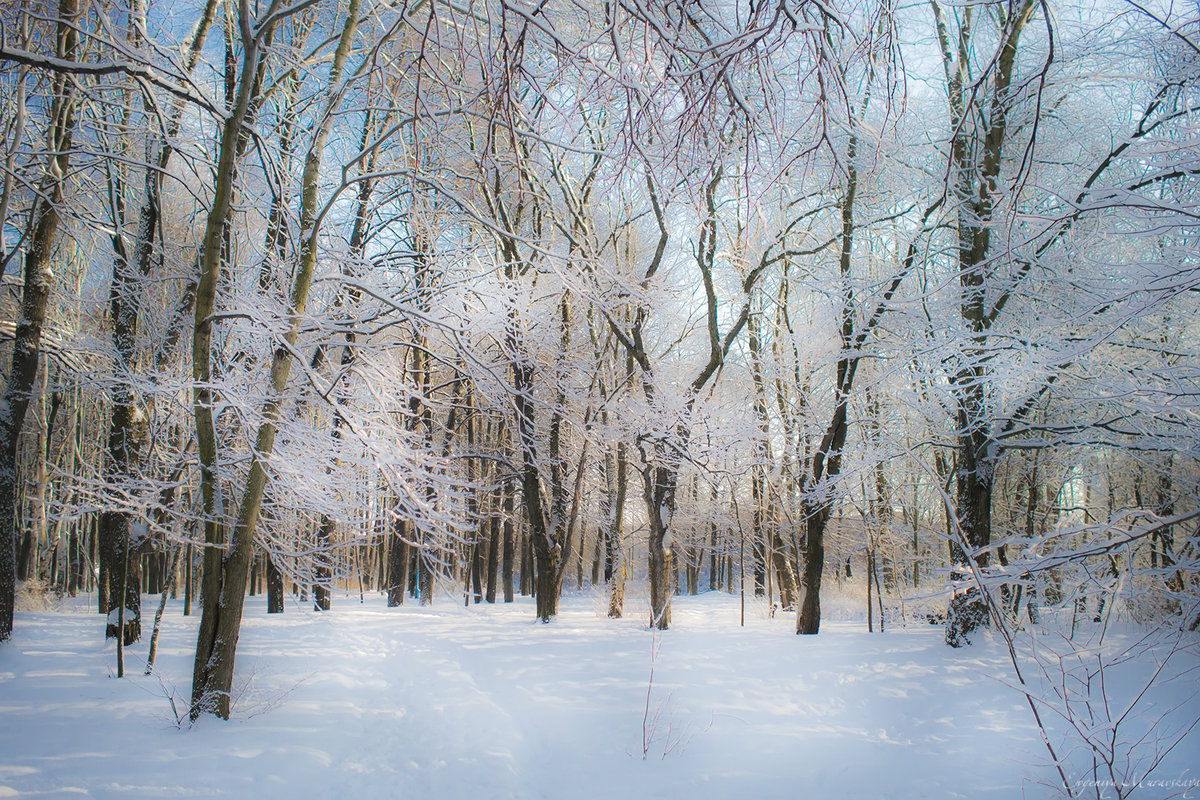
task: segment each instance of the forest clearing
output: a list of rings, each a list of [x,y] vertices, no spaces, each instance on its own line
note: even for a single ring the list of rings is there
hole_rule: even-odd
[[[0,794],[209,795],[422,792],[430,797],[783,796],[842,797],[1193,797],[1200,587],[1200,6],[1165,0],[96,0],[0,2],[0,381]]]
[[[197,619],[181,617],[179,603],[169,603],[155,673],[143,676],[144,649],[130,648],[128,680],[114,679],[114,644],[95,637],[96,614],[74,602],[57,611],[28,615],[12,646],[0,651],[0,753],[0,796],[126,798],[199,797],[297,798],[329,794],[367,798],[416,796],[446,798],[724,798],[766,795],[812,798],[1037,798],[1061,796],[1055,774],[998,636],[963,651],[944,647],[937,626],[894,620],[886,632],[867,633],[860,596],[832,600],[831,621],[816,639],[792,636],[790,617],[769,617],[765,603],[750,598],[743,628],[737,596],[714,592],[679,599],[671,631],[655,632],[641,619],[609,620],[604,596],[587,592],[566,596],[555,625],[534,623],[531,604],[387,608],[382,595],[337,596],[327,615],[302,608],[267,616],[264,598],[252,599],[239,651],[244,659],[229,725],[207,719],[188,729],[186,687]],[[1199,788],[1196,734],[1169,750],[1200,714],[1196,677],[1200,661],[1196,637],[1188,637],[1145,696],[1136,698],[1171,648],[1160,640],[1107,673],[1113,716],[1138,700],[1118,729],[1117,761],[1122,789],[1143,797],[1193,797]],[[1095,784],[1110,798],[1109,774],[1093,775],[1085,743],[1051,713],[1051,729],[1082,796]],[[1052,640],[1040,655],[1045,674],[1022,652],[1035,691],[1052,699]],[[1107,660],[1136,643],[1132,627],[1115,619],[1101,648]],[[1089,719],[1099,740],[1109,720]],[[1096,645],[1098,625],[1080,637]],[[1150,777],[1139,771],[1162,759]]]

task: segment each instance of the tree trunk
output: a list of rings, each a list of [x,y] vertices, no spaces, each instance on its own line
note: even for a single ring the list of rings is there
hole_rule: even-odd
[[[483,573],[486,569],[485,556],[485,543],[481,540],[476,540],[470,547],[470,561],[469,568],[473,602],[477,605],[483,602]]]
[[[499,565],[500,521],[498,516],[499,510],[499,502],[493,504],[493,512],[488,521],[487,573],[485,601],[492,604],[496,602]]]
[[[0,406],[0,642],[8,639],[12,632],[16,582],[16,537],[19,529],[17,471],[19,439],[39,368],[41,340],[53,278],[50,263],[57,236],[75,125],[74,78],[59,73],[53,79],[49,149],[51,153],[34,208],[31,242],[24,258],[24,275],[20,311],[15,323],[11,365]],[[74,61],[78,46],[76,22],[79,12],[77,0],[59,0],[55,55],[59,60]]]
[[[561,574],[558,568],[561,551],[561,542],[552,530],[542,504],[539,463],[535,447],[536,435],[532,396],[534,379],[532,363],[515,357],[510,365],[514,380],[517,430],[521,455],[521,486],[529,537],[533,551],[533,587],[536,603],[536,615],[542,622],[549,622],[557,613]],[[510,335],[509,345],[515,354],[517,346],[514,335]]]
[[[195,659],[190,716],[193,720],[206,711],[225,719],[229,717],[234,664],[255,532],[267,481],[264,461],[272,452],[285,389],[315,267],[317,252],[317,198],[319,169],[339,92],[331,89],[305,162],[300,213],[302,247],[290,298],[286,334],[272,357],[269,386],[233,533],[224,557],[215,556],[206,566],[203,612]],[[253,20],[241,17],[243,65],[236,105],[223,130],[217,196],[206,227],[202,276],[197,295],[195,351],[200,349],[198,365],[194,354],[194,372],[198,372],[195,402],[198,430],[203,428],[205,437],[213,434],[211,400],[207,388],[213,294],[227,211],[232,190],[233,152],[247,114],[263,37],[271,26],[252,32]],[[337,88],[358,20],[359,0],[350,0],[341,36],[330,70],[329,86]],[[202,461],[211,468],[215,458],[215,437],[206,443],[213,460]],[[213,509],[206,501],[206,512]]]
[[[670,623],[671,540],[668,536],[668,526],[674,511],[675,484],[678,474],[675,468],[647,466],[643,473],[646,505],[649,512],[648,555],[648,575],[651,597],[651,625],[661,630],[668,630]]]
[[[326,515],[323,515],[318,529],[313,588],[314,606],[314,611],[329,611],[331,606],[331,593],[333,574],[331,566],[334,556],[332,550],[333,537],[336,530],[336,522]]]
[[[416,556],[417,579],[419,606],[429,606],[433,604],[434,580],[434,573],[429,561],[429,557],[424,548],[418,548]]]
[[[36,554],[35,537],[32,526],[28,524],[24,528],[21,538],[20,546],[17,551],[16,564],[16,571],[17,579],[23,582],[30,580],[33,576],[35,571],[35,558]]]
[[[520,563],[518,589],[521,596],[530,596],[532,592],[532,583],[531,579],[532,567],[532,561],[531,548],[525,526],[523,526],[518,540],[520,553]]]
[[[960,581],[974,580],[970,554],[962,548],[977,550],[990,544],[992,490],[999,453],[991,432],[993,412],[984,393],[992,378],[990,328],[1004,300],[989,298],[989,278],[998,259],[991,246],[993,213],[1006,181],[1000,180],[1007,133],[1007,114],[1019,95],[1010,91],[1020,35],[1037,6],[1032,0],[1021,0],[1004,23],[995,57],[984,76],[971,77],[967,61],[971,30],[960,28],[958,47],[951,46],[950,34],[938,3],[932,3],[945,74],[951,127],[956,130],[950,153],[950,189],[956,214],[959,297],[959,314],[967,341],[961,367],[951,378],[956,404],[958,470],[956,474],[957,527],[963,538],[952,537],[951,555]],[[987,607],[974,585],[954,593],[947,616],[946,641],[954,647],[969,642],[971,633],[988,619]],[[986,553],[979,553],[974,566],[986,567]],[[980,130],[972,118],[976,112],[987,126]]]
[[[806,524],[804,571],[802,581],[804,589],[801,607],[798,615],[796,633],[801,634],[818,634],[820,624],[820,594],[824,560],[824,531],[830,515],[830,509],[827,505],[809,515]]]
[[[223,593],[227,592],[237,608],[231,610],[240,619],[243,586],[238,586],[237,598],[222,574],[228,566],[222,556],[225,535],[217,521],[217,440],[213,410],[211,356],[216,290],[232,198],[237,146],[249,114],[261,52],[259,38],[251,35],[252,20],[243,17],[241,24],[243,43],[242,67],[234,103],[223,126],[212,203],[206,222],[194,310],[193,349],[193,409],[197,433],[205,534],[201,583],[202,610],[196,650],[189,717],[194,720],[205,710],[228,719],[232,676],[232,651],[236,646],[236,627],[233,640],[227,640],[228,622],[221,626]]]
[[[284,586],[283,577],[274,560],[269,552],[264,552],[266,564],[267,602],[267,612],[272,613],[284,613]]]
[[[686,575],[686,591],[689,596],[696,596],[699,592],[698,586],[699,582],[700,564],[702,560],[702,553],[694,548],[689,548],[687,551]]]
[[[610,582],[608,613],[609,618],[621,618],[623,614],[627,568],[625,549],[623,520],[628,488],[628,462],[626,446],[622,441],[617,443],[614,461],[614,467],[610,492],[608,523],[609,528],[606,537],[606,581]]]
[[[122,638],[123,644],[127,646],[138,640],[141,633],[141,593],[143,556],[149,544],[149,537],[143,529],[144,522],[132,527],[126,515],[119,512],[108,511],[101,514],[101,531],[106,529],[112,538],[112,566],[108,574],[106,638],[115,638],[120,630],[118,623],[123,601],[124,634]],[[124,591],[121,586],[122,575],[125,580]]]
[[[842,226],[840,241],[839,268],[841,302],[840,329],[841,355],[837,361],[835,393],[833,414],[815,454],[803,488],[809,492],[818,491],[823,481],[831,481],[839,477],[842,452],[848,431],[847,416],[851,390],[861,355],[856,350],[862,335],[855,336],[854,300],[851,273],[854,238],[854,208],[857,189],[857,173],[855,167],[857,137],[852,132],[847,149],[847,182],[841,206]],[[825,492],[825,497],[814,502],[805,500],[806,535],[803,577],[804,597],[797,619],[797,634],[818,634],[820,622],[820,593],[824,559],[824,534],[832,511],[833,493]]]
[[[511,485],[506,483],[503,489],[503,543],[502,566],[501,570],[504,599],[505,604],[514,602],[514,582],[513,578],[515,549],[514,499]]]
[[[795,609],[795,601],[797,590],[796,576],[791,562],[788,556],[786,546],[777,530],[772,530],[772,559],[778,582],[778,588],[780,599],[780,607],[785,610],[791,611]]]
[[[990,543],[992,480],[994,466],[989,456],[976,450],[971,442],[978,442],[986,449],[989,443],[977,426],[972,433],[961,437],[962,441],[959,448],[960,467],[956,474],[957,525],[967,546],[977,551]],[[952,583],[957,584],[948,609],[945,637],[946,643],[953,647],[969,644],[974,631],[988,623],[989,617],[988,607],[978,588],[970,561],[981,569],[988,566],[988,552],[966,553],[956,539],[951,539],[951,550],[955,569],[951,572]]]
[[[135,535],[134,530],[140,530],[126,512],[110,509],[101,514],[99,532],[101,551],[108,556],[108,578],[106,639],[117,636],[117,624],[113,612],[118,609],[123,597],[125,612],[125,626],[124,644],[129,645],[141,636],[140,604],[142,557],[149,543],[148,536]],[[145,436],[145,421],[133,402],[129,386],[119,386],[115,392],[117,398],[112,415],[109,436],[107,477],[111,481],[119,481],[137,470],[140,452]],[[129,332],[130,320],[120,324],[114,321],[114,330],[121,329],[125,335]],[[122,592],[120,585],[120,575],[125,575],[128,582]]]
[[[614,560],[613,573],[609,593],[608,618],[620,619],[623,615],[627,572],[626,557],[622,549],[618,548]]]
[[[152,673],[156,658],[158,641],[161,628],[161,621],[168,598],[168,592],[165,587],[160,594],[159,603],[154,618],[145,671],[146,676]],[[182,546],[176,545],[172,549],[168,570],[170,575],[169,582],[169,587],[173,589]]]
[[[106,484],[121,485],[137,474],[139,458],[147,436],[147,419],[138,405],[134,389],[134,370],[138,349],[139,318],[144,282],[152,267],[152,256],[161,218],[161,182],[174,149],[170,138],[178,132],[183,111],[181,102],[173,106],[168,123],[168,140],[158,144],[156,164],[146,166],[143,199],[138,212],[137,235],[131,251],[123,234],[124,188],[116,175],[110,174],[110,190],[115,202],[116,225],[112,235],[113,259],[109,304],[113,348],[119,360],[118,369],[119,380],[113,391],[113,405],[109,425],[108,456],[105,469]],[[110,508],[102,514],[99,532],[102,552],[109,557],[108,637],[116,636],[116,624],[111,613],[117,606],[117,574],[126,574],[129,582],[125,588],[125,645],[141,637],[140,594],[143,556],[150,550],[149,534],[130,539],[131,531],[141,530],[127,512]],[[210,0],[188,46],[188,70],[194,67],[215,11],[216,0]],[[150,594],[162,587],[156,561],[150,571]],[[156,367],[160,367],[173,347],[166,345],[156,356]],[[133,25],[135,40],[140,38],[140,25]],[[129,568],[112,568],[127,563]],[[168,341],[178,341],[168,333]]]
[[[401,517],[396,517],[393,522],[393,533],[389,539],[388,556],[388,576],[387,603],[388,607],[396,607],[404,604],[404,596],[407,590],[410,555],[410,548],[408,543],[405,539],[405,522]]]
[[[590,565],[589,584],[594,587],[600,585],[603,570],[604,554],[604,528],[599,526],[596,530],[593,542]]]

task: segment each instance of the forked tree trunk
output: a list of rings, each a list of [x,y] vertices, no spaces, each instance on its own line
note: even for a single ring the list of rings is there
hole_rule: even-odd
[[[992,378],[990,328],[1002,302],[989,297],[989,277],[996,258],[991,245],[992,217],[1002,189],[1003,150],[1007,141],[1007,116],[1017,98],[1011,87],[1020,35],[1038,5],[1032,0],[1021,0],[1003,17],[995,59],[989,66],[990,75],[973,79],[968,75],[972,32],[970,15],[964,15],[955,47],[938,3],[931,0],[946,78],[950,123],[956,133],[950,152],[951,191],[957,216],[959,299],[960,318],[968,338],[962,367],[950,378],[957,405],[958,470],[956,483],[957,527],[963,539],[952,538],[951,552],[960,581],[974,583],[974,569],[986,566],[988,557],[980,549],[990,545],[991,503],[995,470],[999,460],[998,444],[992,438],[992,415],[984,390]],[[976,585],[954,593],[947,618],[946,642],[954,647],[970,641],[971,632],[988,621],[988,611]],[[974,114],[985,119],[986,129],[978,129],[973,122]],[[965,553],[964,546],[976,552]]]
[[[528,533],[533,552],[532,575],[537,618],[547,623],[557,615],[558,600],[561,574],[558,568],[558,562],[561,555],[561,543],[552,529],[543,505],[540,476],[540,464],[535,446],[536,436],[534,405],[532,398],[534,386],[534,367],[529,360],[518,357],[519,345],[511,331],[507,342],[513,357],[509,366],[513,376],[515,392],[514,402],[518,445],[521,455],[520,479]]]
[[[222,131],[212,204],[206,221],[195,300],[192,356],[193,364],[193,409],[196,425],[204,518],[205,542],[202,558],[201,595],[202,611],[194,663],[190,715],[194,721],[203,710],[227,718],[229,713],[229,690],[216,672],[228,672],[228,685],[232,684],[232,660],[220,665],[220,655],[215,653],[224,587],[222,580],[224,536],[217,519],[217,440],[213,410],[211,355],[216,290],[233,192],[237,146],[248,116],[261,54],[261,40],[252,34],[253,19],[242,19],[243,55],[235,99]],[[236,646],[236,640],[222,647]]]
[[[194,719],[207,711],[225,719],[229,718],[234,664],[254,538],[267,480],[265,461],[272,453],[293,351],[299,332],[316,263],[318,230],[317,217],[318,174],[339,93],[342,72],[357,23],[360,0],[350,0],[341,36],[331,65],[327,98],[305,162],[300,209],[301,250],[290,298],[287,331],[272,358],[266,399],[232,536],[224,556],[206,562],[204,607],[195,659],[190,717]],[[207,384],[213,296],[227,209],[232,190],[233,154],[249,106],[264,28],[254,32],[252,19],[242,17],[243,66],[234,113],[229,117],[223,133],[217,196],[224,200],[214,203],[206,229],[202,276],[197,296],[197,332],[195,349],[203,345],[203,384]],[[207,425],[206,435],[213,435],[211,397],[196,395],[197,427]],[[207,326],[205,336],[201,332],[202,322]],[[212,565],[212,578],[206,571]]]

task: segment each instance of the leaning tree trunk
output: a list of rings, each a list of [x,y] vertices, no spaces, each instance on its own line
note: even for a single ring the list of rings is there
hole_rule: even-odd
[[[214,697],[211,682],[222,588],[222,563],[223,533],[215,518],[217,502],[217,442],[213,411],[211,356],[216,289],[233,190],[237,144],[248,116],[255,85],[255,76],[261,55],[261,41],[251,33],[252,20],[242,19],[243,50],[242,67],[235,101],[222,131],[214,195],[207,219],[200,260],[200,274],[195,297],[193,345],[193,410],[196,426],[201,478],[201,492],[204,514],[205,544],[202,561],[201,592],[202,610],[194,668],[190,714],[193,720],[205,709],[227,718],[229,705],[228,691],[221,697]]]
[[[60,221],[60,209],[64,196],[75,122],[74,78],[60,72],[54,79],[49,142],[51,153],[34,210],[31,242],[24,259],[24,278],[20,311],[15,325],[11,368],[0,405],[0,642],[8,639],[12,632],[16,581],[16,555],[18,490],[17,481],[18,443],[39,367],[41,339],[53,277],[50,264]],[[77,0],[59,0],[56,33],[56,57],[62,62],[74,61],[78,46],[76,20],[80,12]]]
[[[318,178],[322,155],[333,120],[332,111],[340,96],[339,83],[359,16],[360,0],[350,0],[342,33],[330,69],[328,95],[305,162],[299,219],[302,246],[290,298],[287,330],[271,361],[268,390],[232,537],[213,577],[205,576],[206,591],[195,658],[190,717],[194,720],[204,711],[225,719],[229,718],[234,664],[255,532],[267,481],[266,462],[272,453],[285,390],[315,268],[319,230],[317,211]],[[217,187],[222,203],[214,203],[205,236],[204,268],[197,303],[197,340],[201,320],[209,324],[225,215],[232,189],[233,151],[247,113],[263,30],[252,31],[252,21],[244,14],[241,20],[243,47],[243,68],[235,110],[227,122],[222,139],[220,176],[226,180]],[[201,408],[207,415],[207,425],[212,426],[210,398],[197,399],[198,425]],[[205,340],[203,356],[207,380],[208,344]],[[208,302],[202,313],[199,297],[206,295]],[[207,339],[211,339],[211,327],[207,328]]]

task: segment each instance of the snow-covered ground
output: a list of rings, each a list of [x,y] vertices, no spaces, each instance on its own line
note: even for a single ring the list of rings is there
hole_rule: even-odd
[[[861,621],[827,621],[817,637],[795,637],[790,616],[767,617],[761,604],[750,602],[741,628],[737,597],[712,593],[673,601],[673,629],[661,634],[646,629],[644,608],[631,607],[628,620],[607,620],[598,595],[567,596],[557,622],[536,624],[530,601],[463,608],[444,600],[430,608],[387,609],[381,597],[335,597],[333,611],[319,615],[291,603],[284,615],[266,615],[263,598],[250,598],[238,651],[237,699],[232,721],[205,718],[193,727],[176,723],[186,706],[197,617],[183,618],[179,603],[168,604],[155,675],[145,677],[146,640],[127,650],[127,678],[115,678],[115,651],[83,596],[50,613],[18,613],[13,640],[0,648],[0,797],[509,798],[1001,798],[1054,796],[1057,777],[997,635],[955,652],[941,643],[941,628],[916,624],[869,635]],[[1186,640],[1126,723],[1134,733],[1157,724],[1158,750],[1200,715],[1195,692],[1197,653],[1195,638]],[[1200,796],[1200,749],[1195,731],[1169,752],[1140,797]],[[1132,693],[1166,654],[1161,647],[1145,651],[1109,679]],[[1062,719],[1050,719],[1062,753],[1079,765],[1091,763],[1086,751],[1070,748]],[[1076,772],[1071,777],[1091,797],[1096,776]],[[1193,677],[1172,682],[1165,677],[1190,670]]]

